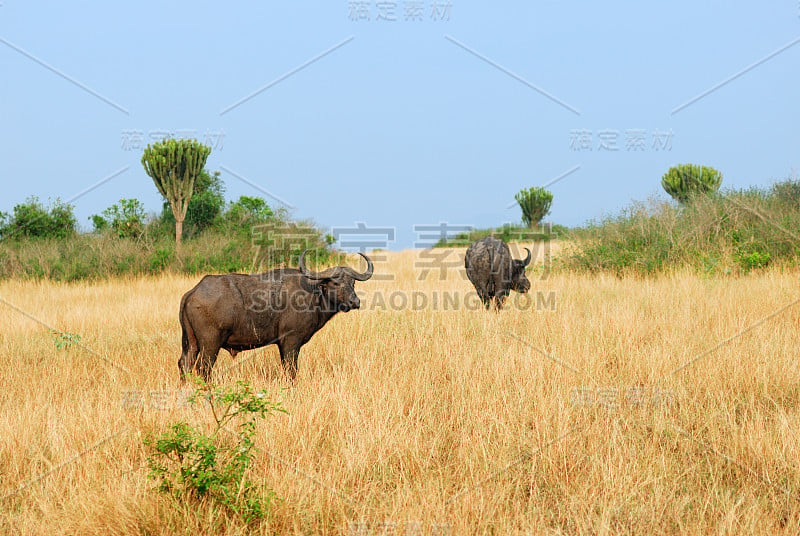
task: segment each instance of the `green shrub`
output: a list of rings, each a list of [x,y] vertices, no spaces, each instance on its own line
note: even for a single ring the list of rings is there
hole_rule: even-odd
[[[739,262],[745,273],[755,269],[766,267],[769,263],[771,259],[771,255],[767,252],[755,250],[748,253],[741,251],[737,253],[737,259]]]
[[[89,217],[89,218],[93,225],[93,229],[95,233],[101,233],[106,231],[109,227],[109,222],[103,216],[94,214]]]
[[[52,337],[56,348],[60,350],[69,348],[72,346],[80,346],[81,340],[81,336],[78,334],[51,329],[48,329]]]
[[[236,202],[232,202],[225,213],[225,219],[230,223],[236,226],[245,226],[250,227],[257,224],[267,223],[277,217],[264,199],[258,197],[240,196]]]
[[[73,236],[76,232],[77,221],[73,212],[73,206],[56,199],[49,208],[45,207],[35,195],[27,199],[25,203],[14,206],[12,215],[4,214],[0,228],[0,238],[5,239],[42,238],[54,238],[61,239]]]
[[[143,441],[150,454],[147,458],[148,477],[158,482],[157,490],[183,503],[189,501],[199,506],[209,503],[223,507],[249,523],[268,517],[272,507],[279,499],[274,492],[251,481],[246,475],[258,451],[253,440],[256,429],[256,421],[276,412],[286,412],[279,403],[273,403],[267,397],[267,391],[255,392],[247,383],[240,381],[234,389],[222,387],[213,388],[195,377],[199,385],[188,401],[195,404],[199,399],[206,400],[214,421],[209,434],[184,422],[174,423],[169,430],[156,437],[149,433]],[[231,434],[223,438],[222,431]],[[234,432],[228,425],[236,427]]]
[[[793,179],[789,179],[774,184],[771,189],[771,194],[781,203],[789,207],[800,208],[800,181]]]
[[[157,249],[151,254],[149,262],[149,273],[156,274],[163,272],[168,266],[173,255],[173,251],[166,247],[162,247]]]
[[[110,228],[118,238],[140,238],[144,231],[146,217],[144,207],[140,201],[136,199],[129,199],[121,198],[119,202],[106,209],[102,212],[102,216],[93,215],[89,218],[93,223],[95,232],[102,232]]]
[[[625,209],[619,216],[605,218],[592,224],[577,232],[579,249],[564,260],[570,268],[592,273],[609,272],[619,276],[629,273],[652,274],[663,270],[670,261],[673,253],[670,230],[674,226],[677,213],[667,204],[659,205],[636,203]]]

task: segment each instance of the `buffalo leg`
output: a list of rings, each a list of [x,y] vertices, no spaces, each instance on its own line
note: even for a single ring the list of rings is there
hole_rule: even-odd
[[[279,346],[281,361],[286,374],[291,382],[296,378],[298,364],[298,360],[300,347],[298,346],[286,344],[280,344]]]
[[[181,356],[178,362],[181,383],[184,383],[186,374],[193,370],[197,359],[198,349],[197,340],[190,322],[184,315],[182,305],[180,320],[182,331],[182,351]]]
[[[189,347],[195,352],[188,354],[186,361],[181,365],[182,377],[189,372],[196,372],[207,382],[210,380],[211,372],[216,361],[221,344],[217,338],[213,337],[209,339],[199,339],[196,343],[196,349]]]
[[[217,358],[219,349],[213,350],[213,347],[209,347],[200,353],[199,357],[196,362],[198,372],[207,383],[210,380],[211,372]]]
[[[189,344],[184,349],[178,362],[178,366],[180,374],[180,380],[182,383],[186,381],[185,375],[193,370],[194,370],[198,356],[198,349],[196,345]]]
[[[184,352],[179,360],[178,365],[181,384],[186,381],[186,374],[190,371],[193,366],[193,362],[194,358],[189,356]]]
[[[495,310],[499,312],[502,308],[505,301],[508,295],[508,291],[502,291],[498,293],[494,296],[495,304]]]
[[[486,289],[482,288],[477,288],[478,295],[484,306],[488,310],[490,306],[492,301],[492,297]]]

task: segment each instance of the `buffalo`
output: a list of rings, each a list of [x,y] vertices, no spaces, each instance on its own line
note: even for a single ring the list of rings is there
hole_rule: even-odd
[[[299,258],[298,268],[278,268],[262,274],[242,274],[208,275],[182,297],[180,304],[180,322],[182,330],[182,354],[178,363],[181,380],[191,371],[197,372],[208,382],[220,348],[226,349],[234,358],[238,352],[274,344],[278,346],[283,367],[290,380],[295,379],[299,352],[302,346],[337,313],[360,308],[360,302],[354,290],[354,281],[366,281],[373,275],[373,263],[365,254],[359,253],[367,262],[367,270],[361,274],[346,266],[338,266],[319,272],[312,272],[305,265],[305,250]]]
[[[526,247],[527,257],[523,260],[513,259],[507,244],[493,237],[486,237],[471,244],[465,255],[465,265],[467,276],[474,286],[487,311],[492,305],[498,312],[511,290],[525,294],[530,288],[530,283],[525,274],[525,269],[531,260],[531,251]]]

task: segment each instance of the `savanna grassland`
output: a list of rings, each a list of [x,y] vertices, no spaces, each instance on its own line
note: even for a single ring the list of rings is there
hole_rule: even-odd
[[[335,316],[301,351],[298,378],[292,387],[284,379],[275,345],[232,357],[222,351],[212,379],[221,386],[243,380],[271,392],[289,413],[272,415],[257,424],[256,445],[260,450],[249,477],[281,496],[268,521],[249,526],[209,504],[181,504],[155,491],[147,475],[144,437],[183,419],[199,425],[210,420],[203,407],[182,404],[177,365],[180,352],[179,299],[200,277],[171,275],[72,283],[14,280],[0,281],[0,531],[5,534],[455,534],[799,534],[800,526],[800,373],[798,367],[800,288],[796,269],[771,267],[740,276],[703,276],[681,271],[648,278],[530,270],[530,300],[510,300],[499,315],[478,308],[458,250],[443,281],[437,268],[420,281],[419,252],[376,253],[376,278],[357,285],[363,309]]]

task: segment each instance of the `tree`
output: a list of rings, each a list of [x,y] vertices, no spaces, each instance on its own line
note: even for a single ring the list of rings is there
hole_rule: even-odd
[[[218,170],[211,173],[203,169],[196,179],[184,222],[184,230],[187,236],[198,235],[216,223],[225,208],[224,185]],[[175,221],[169,203],[165,201],[161,217],[162,224],[174,227]]]
[[[532,187],[527,189],[523,189],[514,196],[522,211],[522,221],[530,228],[536,227],[547,214],[549,214],[553,198],[553,194],[542,187]]]
[[[187,214],[187,219],[195,228],[197,232],[201,232],[212,225],[225,208],[224,188],[219,171],[214,171],[211,175],[203,169],[196,182],[194,192]]]
[[[153,145],[149,144],[144,151],[141,162],[146,172],[153,180],[160,193],[169,203],[176,221],[176,249],[180,248],[183,224],[196,180],[203,169],[212,148],[200,143],[196,140],[177,139],[166,139]]]
[[[230,204],[225,216],[228,221],[238,226],[245,226],[252,224],[264,223],[275,217],[275,214],[264,199],[259,197],[240,196],[238,200]]]
[[[681,204],[686,204],[693,196],[712,193],[718,190],[722,181],[722,174],[717,170],[711,167],[688,164],[682,164],[671,167],[663,176],[661,183],[667,193]]]

